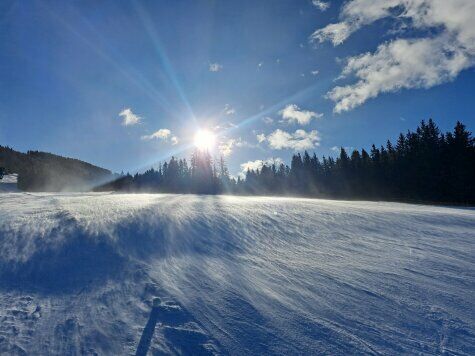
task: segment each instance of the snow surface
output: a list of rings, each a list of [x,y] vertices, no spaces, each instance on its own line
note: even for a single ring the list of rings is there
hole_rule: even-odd
[[[357,202],[280,198],[176,195],[46,194],[0,193],[0,354],[108,354],[134,354],[140,342],[141,350],[150,354],[439,354],[475,355],[475,210],[468,209],[389,203]]]

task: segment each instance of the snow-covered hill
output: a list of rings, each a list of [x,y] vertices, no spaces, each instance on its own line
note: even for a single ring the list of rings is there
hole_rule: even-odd
[[[141,347],[150,353],[257,354],[433,354],[442,353],[475,355],[475,210],[388,203],[352,202],[281,198],[257,198],[184,195],[54,194],[0,194],[0,354],[134,354],[143,333]]]

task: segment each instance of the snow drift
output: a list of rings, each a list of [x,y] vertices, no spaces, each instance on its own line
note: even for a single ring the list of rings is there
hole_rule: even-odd
[[[152,337],[146,346],[151,353],[254,354],[442,353],[475,354],[475,324],[473,295],[475,291],[475,210],[388,203],[353,202],[281,198],[255,198],[181,195],[59,194],[1,194],[0,199],[0,353],[21,354],[134,354],[143,333]],[[158,296],[159,309],[151,308]]]

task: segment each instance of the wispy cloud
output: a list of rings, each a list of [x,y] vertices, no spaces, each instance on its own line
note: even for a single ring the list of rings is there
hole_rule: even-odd
[[[308,132],[301,129],[297,130],[293,133],[288,132],[280,129],[277,129],[266,137],[262,142],[267,141],[270,147],[277,150],[286,149],[291,149],[297,151],[305,150],[310,149],[316,147],[320,145],[320,137],[317,130],[313,130]]]
[[[223,130],[227,130],[238,127],[237,126],[237,125],[231,122],[224,122],[217,125],[213,128],[213,131],[217,132]]]
[[[282,110],[278,113],[282,116],[283,122],[292,123],[297,123],[301,125],[305,125],[309,124],[314,117],[315,119],[323,117],[323,113],[312,112],[314,111],[301,110],[297,105],[293,104],[289,104]]]
[[[209,66],[209,71],[212,72],[218,72],[222,70],[223,69],[223,65],[222,65],[218,63],[210,63]]]
[[[326,11],[330,6],[330,4],[329,2],[325,2],[320,0],[312,0],[312,4],[320,10],[322,11]]]
[[[127,126],[132,126],[138,124],[142,119],[138,115],[134,114],[130,108],[126,108],[118,114],[122,119],[122,125]]]
[[[319,70],[314,70],[310,72],[312,73],[310,74],[314,75],[314,76],[319,74]]]
[[[423,35],[416,38],[400,38],[380,44],[374,53],[367,53],[347,58],[341,77],[355,76],[356,83],[343,86],[337,86],[327,93],[327,97],[335,102],[334,112],[338,113],[350,110],[383,93],[398,91],[402,89],[419,88],[428,88],[455,79],[461,71],[475,65],[475,27],[472,22],[475,11],[475,0],[453,0],[449,1],[437,0],[393,0],[387,1],[353,0],[345,3],[340,13],[340,22],[331,24],[312,33],[311,39],[317,41],[331,41],[335,46],[344,42],[354,32],[367,25],[384,18],[392,18],[404,24],[398,33],[420,31]]]
[[[264,142],[266,139],[266,138],[265,134],[261,133],[262,134],[257,134],[256,137],[257,141],[260,143]]]
[[[266,124],[271,124],[275,121],[270,117],[265,117],[261,119],[263,120],[262,121]]]
[[[228,104],[226,104],[223,110],[223,113],[226,115],[234,115],[236,112],[236,110]]]
[[[239,138],[235,139],[233,138],[225,139],[218,144],[218,148],[220,152],[223,156],[227,156],[231,155],[234,149],[234,148],[249,147],[253,147],[255,146],[251,144],[239,137]]]
[[[176,145],[179,141],[177,136],[173,135],[172,134],[171,130],[164,128],[165,129],[160,129],[150,135],[145,135],[140,138],[143,140],[151,140],[156,139],[161,140],[166,142],[170,141],[172,145]]]

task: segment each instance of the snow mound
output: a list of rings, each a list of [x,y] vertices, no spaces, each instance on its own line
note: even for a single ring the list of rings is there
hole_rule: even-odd
[[[475,210],[388,203],[352,202],[282,198],[256,198],[182,195],[62,194],[1,194],[0,199],[0,354],[129,354],[137,352],[156,354],[307,354],[314,353],[349,354],[452,353],[475,354],[475,323],[473,294],[475,290]]]

